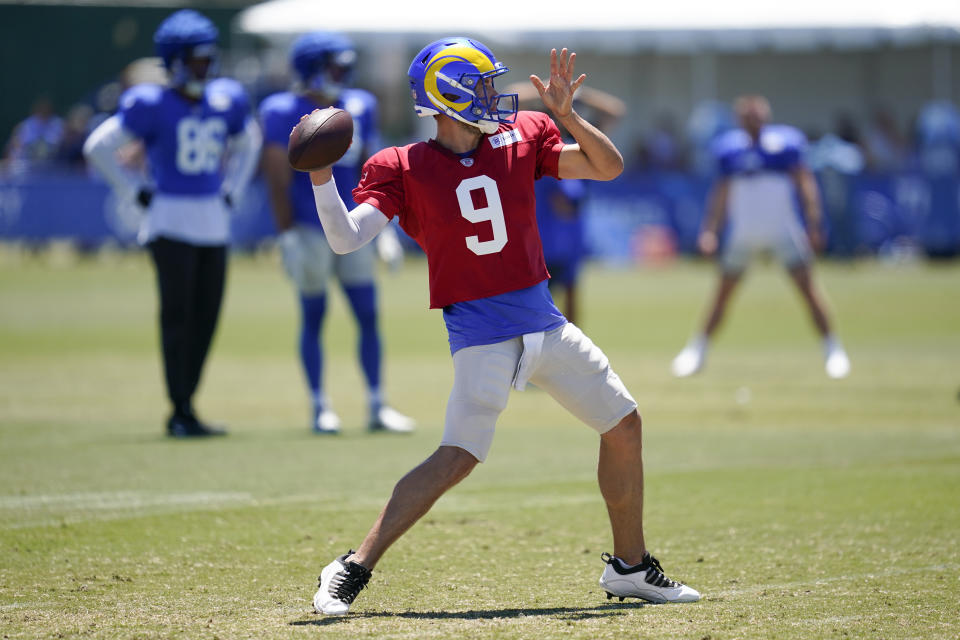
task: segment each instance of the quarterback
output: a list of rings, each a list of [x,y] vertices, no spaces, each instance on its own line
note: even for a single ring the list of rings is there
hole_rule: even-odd
[[[230,238],[229,212],[243,193],[256,167],[261,141],[260,129],[250,114],[249,101],[240,83],[228,78],[215,78],[217,28],[208,18],[192,10],[179,10],[162,22],[154,36],[155,47],[169,74],[169,87],[143,83],[127,90],[120,98],[118,112],[92,131],[84,145],[84,154],[108,181],[119,199],[133,202],[144,212],[139,238],[149,249],[156,267],[160,299],[160,327],[166,386],[173,410],[167,422],[167,433],[174,437],[221,435],[224,430],[204,424],[195,416],[192,401],[217,323],[225,283],[227,248]],[[117,159],[117,150],[137,139],[145,146],[150,176],[128,171]]]
[[[549,82],[530,76],[544,104],[577,141],[565,145],[554,122],[545,114],[517,110],[517,94],[499,95],[493,81],[509,70],[488,48],[473,39],[453,37],[432,42],[416,55],[408,72],[417,114],[436,119],[437,133],[433,140],[381,150],[365,163],[360,181],[352,195],[358,206],[348,211],[327,168],[311,173],[317,210],[331,248],[338,253],[352,252],[371,240],[393,218],[426,251],[431,308],[442,308],[453,358],[454,380],[446,411],[445,429],[438,449],[400,480],[370,531],[357,548],[338,557],[323,569],[313,603],[317,613],[345,615],[386,549],[423,516],[440,496],[466,477],[490,450],[497,418],[506,406],[509,392],[533,382],[599,434],[599,481],[613,532],[613,554],[602,554],[606,564],[599,583],[610,597],[637,597],[653,602],[689,602],[699,600],[698,592],[665,576],[659,563],[646,549],[642,523],[643,489],[641,422],[635,402],[600,349],[562,315],[552,301],[535,215],[534,182],[541,177],[610,180],[622,173],[623,159],[611,141],[572,110],[573,94],[586,76],[573,80],[575,53],[551,51]]]

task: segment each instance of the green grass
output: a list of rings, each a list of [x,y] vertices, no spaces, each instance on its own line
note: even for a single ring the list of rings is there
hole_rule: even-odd
[[[960,638],[960,266],[890,265],[866,262],[819,269],[854,367],[850,379],[832,382],[823,373],[819,346],[796,297],[777,268],[758,266],[744,285],[702,375],[686,381],[669,377],[669,362],[698,321],[714,277],[705,263],[636,270],[590,269],[585,273],[582,327],[606,352],[640,403],[645,422],[648,543],[670,573],[704,593],[698,605],[652,606],[608,601],[596,584],[611,537],[595,478],[597,438],[536,389],[512,395],[488,461],[450,493],[386,555],[347,619],[320,618],[309,611],[316,576],[326,562],[359,542],[398,478],[432,451],[439,440],[452,370],[440,313],[427,311],[426,273],[419,260],[381,279],[388,393],[396,406],[419,420],[413,436],[368,435],[360,374],[353,356],[355,333],[337,291],[327,328],[327,386],[346,427],[339,438],[315,438],[306,430],[309,412],[295,351],[295,301],[274,255],[233,258],[221,326],[198,400],[200,414],[231,425],[229,439],[174,443],[161,436],[166,409],[162,393],[152,269],[141,254],[87,260],[24,257],[7,249],[0,253],[0,630],[5,638],[473,638]]]

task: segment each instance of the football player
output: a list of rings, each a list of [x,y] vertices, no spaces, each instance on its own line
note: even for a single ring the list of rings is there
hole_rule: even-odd
[[[260,129],[250,113],[249,101],[241,85],[233,79],[215,78],[218,30],[208,18],[190,9],[174,12],[161,23],[154,36],[155,48],[169,74],[169,87],[143,83],[127,90],[120,98],[118,111],[89,134],[83,154],[107,179],[119,199],[133,202],[144,212],[139,238],[149,249],[156,267],[160,301],[160,327],[166,386],[173,409],[166,426],[170,437],[222,435],[225,430],[202,423],[195,415],[192,401],[217,323],[225,281],[230,211],[243,193],[256,167],[261,141]],[[117,150],[138,139],[145,146],[149,176],[129,172],[118,159]]]
[[[368,155],[379,148],[375,97],[367,91],[350,87],[356,54],[353,44],[344,35],[321,31],[304,34],[293,43],[289,59],[296,78],[295,90],[270,95],[260,105],[260,118],[264,132],[263,171],[267,181],[285,269],[298,292],[301,312],[299,352],[314,407],[312,429],[319,434],[338,433],[341,422],[323,390],[323,356],[321,333],[327,305],[327,282],[334,274],[342,287],[359,328],[358,356],[367,385],[370,414],[368,428],[372,431],[411,432],[415,423],[385,403],[381,382],[381,340],[378,327],[375,278],[376,254],[372,244],[348,255],[334,255],[325,239],[315,208],[309,175],[291,170],[287,157],[287,146],[290,133],[301,117],[316,109],[333,106],[348,111],[354,120],[354,140],[344,157],[333,168],[343,200],[352,203],[350,188],[357,182],[361,165]],[[387,227],[378,239],[382,251],[400,257],[402,251],[392,227]]]
[[[431,308],[442,308],[455,369],[442,440],[435,452],[398,482],[384,509],[360,545],[324,567],[314,599],[315,611],[330,615],[345,615],[386,549],[427,512],[439,497],[467,476],[489,453],[497,418],[506,405],[511,387],[522,391],[529,380],[600,434],[598,479],[613,531],[614,555],[602,554],[606,565],[599,583],[611,597],[636,597],[655,602],[689,602],[699,599],[698,592],[665,576],[659,563],[645,548],[642,523],[643,482],[640,416],[635,402],[600,349],[562,315],[551,299],[535,216],[534,181],[541,177],[610,180],[622,173],[623,159],[613,143],[572,109],[573,94],[586,76],[574,77],[574,53],[552,51],[549,82],[530,76],[543,102],[577,142],[566,145],[548,114],[517,110],[517,94],[499,95],[493,81],[509,70],[488,48],[473,39],[454,37],[435,41],[418,53],[408,71],[417,114],[436,119],[437,132],[434,140],[381,150],[366,162],[359,185],[352,192],[358,206],[348,211],[329,169],[311,172],[316,206],[330,245],[338,253],[350,253],[371,240],[393,218],[426,251]]]
[[[728,233],[720,259],[720,277],[709,314],[703,327],[672,362],[672,373],[679,378],[693,375],[703,367],[709,342],[721,321],[730,299],[754,252],[773,252],[783,264],[802,295],[822,340],[826,373],[832,378],[843,378],[850,373],[850,361],[841,343],[832,331],[828,312],[812,277],[813,250],[822,250],[821,207],[816,179],[804,162],[805,136],[793,127],[771,124],[770,104],[763,96],[743,96],[736,101],[735,108],[742,128],[721,135],[714,148],[721,174],[709,196],[708,209],[698,241],[699,251],[708,256],[718,252],[721,226],[727,221]],[[798,194],[806,220],[806,232],[798,217],[793,202]]]

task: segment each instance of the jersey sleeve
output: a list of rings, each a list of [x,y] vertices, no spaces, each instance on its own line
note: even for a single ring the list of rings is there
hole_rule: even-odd
[[[292,129],[295,125],[291,123],[288,105],[289,101],[284,94],[275,94],[265,99],[261,104],[259,111],[259,116],[264,138],[264,144],[280,144],[286,147]]]
[[[785,150],[785,165],[788,170],[792,170],[799,167],[804,167],[807,163],[806,158],[808,150],[808,144],[806,136],[799,130],[791,128],[789,132],[789,141]]]
[[[532,113],[537,134],[537,158],[535,179],[539,179],[544,176],[558,177],[559,156],[564,146],[559,130],[554,122],[548,115],[537,112]]]
[[[208,90],[210,101],[214,106],[228,105],[225,112],[228,128],[228,135],[235,135],[244,130],[251,111],[250,101],[246,91],[240,83],[230,78],[218,78],[210,83]]]
[[[714,162],[714,167],[717,173],[723,177],[729,177],[736,173],[736,165],[735,161],[737,154],[737,148],[733,133],[728,133],[722,135],[713,141],[709,149]]]
[[[368,203],[375,207],[390,219],[400,214],[404,206],[404,192],[401,169],[397,147],[390,147],[375,154],[364,164],[359,184],[352,192],[354,201],[358,204]]]
[[[357,122],[357,129],[360,133],[360,142],[366,153],[371,154],[380,149],[380,135],[378,126],[379,120],[377,99],[372,93],[359,89],[352,89],[343,101],[343,106]]]
[[[162,96],[162,88],[157,85],[144,84],[133,86],[121,95],[118,105],[118,112],[123,127],[141,139],[148,140],[153,137],[156,126],[160,119],[158,115]]]

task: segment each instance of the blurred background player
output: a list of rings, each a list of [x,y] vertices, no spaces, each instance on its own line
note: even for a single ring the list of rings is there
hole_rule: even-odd
[[[543,247],[544,258],[550,275],[548,286],[555,299],[559,297],[563,313],[568,321],[576,324],[580,322],[578,286],[582,263],[587,254],[582,208],[588,194],[588,181],[572,179],[559,180],[550,176],[545,176],[535,183],[538,229]],[[608,93],[582,85],[574,97],[574,108],[589,122],[607,135],[626,111],[622,100]],[[518,94],[519,109],[546,112],[536,90],[530,83],[518,82],[508,86],[504,92]],[[563,140],[568,143],[574,143],[572,136],[557,122]]]
[[[118,112],[94,129],[84,145],[84,155],[105,177],[121,200],[134,201],[144,212],[139,239],[148,246],[156,267],[160,299],[160,322],[166,386],[174,410],[167,423],[168,434],[175,437],[221,435],[226,431],[202,423],[195,415],[192,402],[218,320],[225,283],[230,212],[256,168],[261,141],[260,129],[250,114],[249,100],[240,84],[230,78],[215,79],[217,29],[208,18],[192,10],[180,10],[163,21],[154,35],[155,50],[169,73],[169,87],[144,83],[128,89],[120,99]],[[150,177],[129,172],[118,159],[117,150],[138,139],[145,146]]]
[[[358,182],[362,164],[370,153],[379,149],[375,97],[367,91],[350,87],[356,52],[350,40],[339,34],[321,31],[308,33],[297,39],[292,46],[290,60],[296,79],[295,90],[270,95],[260,105],[260,116],[265,134],[263,169],[278,230],[285,269],[298,290],[301,310],[299,350],[314,408],[312,427],[316,433],[338,433],[341,422],[323,390],[323,353],[321,335],[327,301],[327,280],[335,274],[343,289],[359,329],[359,360],[367,384],[370,415],[368,426],[371,431],[410,432],[414,421],[386,404],[381,386],[381,364],[382,354],[375,286],[376,248],[371,244],[352,254],[336,255],[330,249],[317,216],[309,174],[292,171],[288,163],[287,148],[290,132],[302,116],[316,109],[332,106],[348,111],[354,120],[354,140],[349,150],[333,169],[343,201],[352,203],[351,190]],[[383,257],[402,258],[402,251],[391,226],[377,239]]]
[[[801,131],[788,126],[770,124],[771,108],[763,96],[744,96],[736,100],[735,111],[742,127],[722,135],[714,147],[720,175],[709,196],[708,209],[698,241],[699,250],[708,256],[718,251],[721,226],[728,221],[728,232],[720,260],[721,274],[710,311],[702,329],[671,363],[674,376],[687,377],[699,371],[704,364],[709,341],[720,324],[729,301],[753,254],[759,251],[773,252],[786,267],[809,309],[815,326],[822,338],[826,372],[832,378],[843,378],[849,374],[850,362],[840,342],[833,333],[827,310],[812,277],[813,250],[821,250],[824,244],[821,229],[821,206],[816,179],[803,160],[807,141]],[[806,232],[797,215],[793,199],[798,195],[806,221]]]
[[[34,103],[29,116],[15,127],[6,146],[4,154],[4,162],[13,172],[19,172],[27,169],[47,166],[56,159],[64,136],[64,121],[55,114],[51,101],[46,97],[41,97]]]

